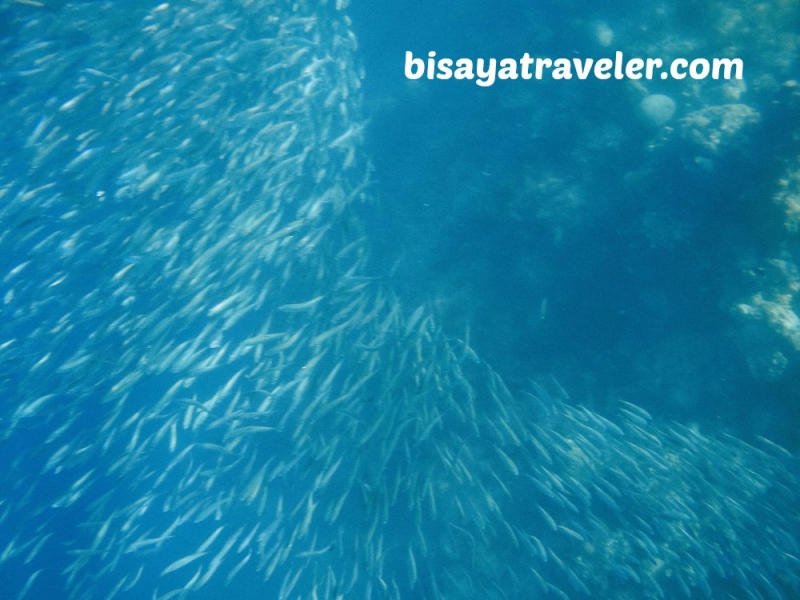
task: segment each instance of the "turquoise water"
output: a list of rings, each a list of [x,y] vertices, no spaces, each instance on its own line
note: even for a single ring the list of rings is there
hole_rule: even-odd
[[[168,3],[0,2],[0,340],[0,460],[7,466],[0,490],[0,597],[33,598],[489,598],[796,597],[800,592],[796,450],[798,442],[797,210],[799,194],[796,7],[681,3],[642,8],[515,3],[453,6],[432,2],[397,5],[218,1]],[[742,57],[744,81],[499,81],[487,88],[468,81],[407,80],[402,71],[404,52],[459,57],[555,56]],[[675,113],[655,122],[640,103],[656,94],[670,97]]]

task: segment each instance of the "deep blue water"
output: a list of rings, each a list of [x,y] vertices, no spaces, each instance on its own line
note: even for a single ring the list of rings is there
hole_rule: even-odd
[[[352,11],[367,75],[364,85],[367,106],[373,111],[367,142],[381,186],[380,224],[391,223],[382,238],[390,249],[403,248],[402,274],[419,294],[438,297],[455,329],[471,320],[485,356],[521,385],[533,375],[554,374],[580,401],[608,410],[618,396],[632,400],[665,417],[747,436],[762,435],[796,449],[799,428],[797,351],[775,337],[753,353],[785,349],[790,363],[778,380],[770,380],[748,366],[746,327],[734,309],[761,285],[748,274],[750,265],[764,262],[797,245],[784,226],[783,208],[771,200],[798,146],[787,124],[798,122],[798,103],[788,90],[750,84],[740,100],[760,113],[760,121],[713,153],[682,137],[680,120],[705,106],[722,103],[724,82],[642,82],[647,92],[671,94],[679,107],[668,127],[654,130],[637,117],[636,104],[645,92],[621,81],[499,81],[487,89],[465,81],[407,81],[401,76],[406,49],[421,57],[434,49],[439,57],[517,57],[527,50],[532,56],[603,57],[618,49],[633,56],[645,49],[671,57],[677,45],[691,56],[720,56],[733,47],[745,60],[746,80],[790,78],[798,58],[773,52],[763,41],[783,28],[779,19],[762,25],[761,33],[733,31],[724,36],[704,27],[722,19],[720,9],[678,2],[654,8],[513,2],[454,6],[447,3],[423,2],[386,7],[355,2]],[[602,48],[592,30],[599,21],[615,32],[611,46]],[[547,304],[546,319],[538,318],[543,299]]]
[[[398,292],[406,309],[429,302],[446,337],[457,345],[468,327],[481,362],[492,365],[515,393],[530,389],[531,381],[566,390],[572,403],[613,415],[621,399],[645,407],[660,421],[676,421],[716,437],[729,433],[750,442],[760,435],[796,452],[800,443],[800,351],[763,320],[743,318],[738,307],[760,293],[769,300],[793,290],[794,280],[775,271],[772,261],[783,259],[788,274],[800,258],[796,233],[787,228],[786,206],[774,200],[783,180],[798,170],[800,99],[787,82],[797,71],[797,59],[774,40],[795,33],[781,14],[753,22],[754,6],[736,7],[753,27],[719,25],[722,6],[701,8],[692,2],[675,2],[655,8],[514,2],[460,4],[431,1],[388,5],[360,0],[349,7],[364,69],[363,108],[369,121],[362,149],[375,166],[370,202],[358,208],[373,254],[366,273]],[[625,82],[498,82],[486,89],[469,82],[405,81],[402,61],[405,50],[455,56],[602,56],[618,48],[633,54],[690,52],[709,57],[732,47],[745,58],[747,88],[739,94],[720,83],[647,82],[643,89]],[[22,569],[1,565],[0,598],[14,597],[37,567],[46,569],[29,597],[64,598],[64,570],[91,543],[98,524],[80,522],[92,513],[110,514],[136,474],[127,474],[116,489],[95,485],[72,507],[37,501],[23,480],[2,483],[2,530],[0,550],[52,531],[45,550]],[[87,247],[103,248],[106,226],[135,233],[141,213],[140,196],[121,193],[127,179],[107,177],[112,163],[125,173],[124,159],[103,147],[105,163],[95,181],[91,171],[65,173],[52,193],[55,199],[30,211],[3,213],[2,227],[12,240],[30,236],[26,248],[45,242],[71,208],[80,212]],[[122,339],[101,345],[81,376],[49,402],[60,408],[25,420],[26,431],[5,438],[1,457],[35,473],[53,453],[45,438],[65,416],[78,415],[74,430],[94,433],[110,411],[92,380],[113,368]],[[153,276],[153,288],[138,290],[143,313],[163,301],[158,275],[176,251],[129,252],[127,242],[73,259],[65,247],[22,274],[35,283],[56,282],[62,263],[72,265],[63,296],[48,296],[43,315],[68,312],[68,303],[127,265]],[[761,117],[711,149],[692,139],[686,120],[706,108],[743,103]],[[26,186],[22,174],[30,161],[13,121],[6,120],[0,133],[0,162],[10,198]],[[276,594],[290,567],[281,567],[266,585],[260,572],[245,568],[229,587],[224,584],[224,573],[210,581],[203,594]],[[0,72],[0,99],[28,98],[57,110],[58,80],[37,87],[29,77]],[[70,331],[53,346],[52,364],[66,360],[94,334],[93,313],[83,305]],[[667,125],[653,129],[639,118],[637,105],[647,92],[671,95],[678,109]],[[40,383],[23,371],[34,359],[7,351],[0,369],[4,392]],[[29,336],[37,329],[11,299],[1,308],[0,341]],[[311,461],[301,464],[299,481],[271,483],[269,509],[282,496],[296,500],[317,474]],[[168,556],[189,555],[217,525],[184,528]],[[154,376],[135,389],[143,412],[172,385],[172,375]],[[152,217],[153,230],[181,219],[180,197],[167,190]],[[75,478],[57,471],[33,487],[44,498],[62,496]],[[261,324],[247,319],[214,338],[213,347],[251,335]],[[162,495],[147,509],[156,534],[174,521]],[[413,508],[403,506],[383,530],[388,540],[405,535]],[[226,161],[210,152],[199,166],[224,181]],[[137,589],[168,589],[153,563]],[[228,73],[234,96],[252,91],[235,64]],[[210,397],[232,374],[212,373],[201,382]],[[89,467],[103,472],[123,453],[115,447]],[[66,52],[92,40],[75,32],[59,43]],[[388,565],[404,571],[405,551],[390,547]],[[602,23],[615,33],[612,45],[602,46],[594,29]],[[312,286],[314,273],[297,276],[298,301]],[[541,519],[530,504],[511,514],[522,522]],[[34,507],[16,535],[14,506]],[[1,256],[2,276],[27,257]],[[343,517],[363,528],[369,517],[354,509]],[[121,138],[147,117],[138,116],[119,125]],[[0,23],[0,34],[9,48],[18,33]],[[87,189],[103,188],[109,198],[104,209]],[[234,473],[220,475],[223,487],[242,488]],[[171,454],[147,464],[155,472],[168,467]],[[777,352],[786,360],[774,373],[765,366]],[[147,564],[151,554],[108,558]],[[226,535],[248,516],[229,514]],[[430,539],[445,538],[445,527],[434,523]],[[562,577],[550,561],[544,576]],[[377,396],[380,386],[373,382],[364,396]],[[0,16],[20,8],[0,3]],[[323,506],[335,498],[321,494],[316,499]],[[440,560],[432,556],[426,566],[435,571]],[[49,9],[70,12],[69,2]],[[274,450],[281,458],[290,441]],[[13,414],[14,395],[3,414]],[[364,411],[379,417],[380,407]]]

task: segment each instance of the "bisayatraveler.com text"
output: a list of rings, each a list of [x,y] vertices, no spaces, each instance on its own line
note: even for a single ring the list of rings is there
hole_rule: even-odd
[[[602,80],[674,79],[679,80],[688,78],[694,80],[707,79],[742,80],[744,66],[741,58],[696,58],[692,59],[676,58],[666,61],[660,58],[624,58],[622,51],[616,51],[613,57],[589,58],[560,58],[532,57],[526,51],[521,58],[483,59],[437,57],[436,51],[429,51],[426,58],[415,57],[411,51],[405,51],[405,78],[412,80],[425,78],[429,80],[459,80],[474,81],[477,85],[485,87],[493,85],[496,80],[569,80],[575,78],[579,80],[593,79]]]

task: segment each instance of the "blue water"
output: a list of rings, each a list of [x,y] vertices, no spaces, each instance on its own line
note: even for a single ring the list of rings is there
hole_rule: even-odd
[[[618,552],[610,566],[574,539],[594,529],[552,533],[537,508],[544,506],[565,523],[581,522],[567,506],[548,504],[554,483],[537,497],[517,478],[489,480],[496,498],[511,489],[504,516],[523,529],[530,524],[553,552],[577,563],[595,555],[598,577],[613,587],[586,594],[546,556],[536,564],[542,577],[581,598],[629,592],[640,558],[663,551],[651,542],[674,534],[660,519],[685,519],[681,512],[664,517],[660,500],[676,497],[713,520],[719,497],[738,493],[720,472],[708,473],[708,488],[682,488],[717,461],[747,470],[769,464],[777,489],[747,497],[754,539],[738,540],[747,520],[731,523],[736,550],[776,539],[788,550],[798,547],[797,531],[769,524],[797,523],[796,512],[770,513],[797,496],[794,461],[759,462],[726,434],[754,443],[762,436],[796,453],[800,447],[800,354],[786,331],[780,333],[764,319],[746,318],[738,306],[793,293],[800,253],[785,205],[775,200],[785,179],[798,176],[800,100],[790,81],[797,73],[797,57],[789,53],[796,7],[760,11],[755,5],[710,7],[680,1],[649,8],[515,2],[454,4],[436,0],[390,5],[359,0],[349,8],[364,70],[362,113],[369,119],[359,151],[375,165],[368,202],[355,206],[372,253],[362,278],[395,291],[408,315],[420,304],[428,305],[451,348],[463,349],[466,330],[477,355],[452,359],[479,380],[491,365],[518,399],[533,388],[556,406],[582,406],[602,415],[616,415],[623,400],[646,408],[660,425],[673,421],[722,442],[686,447],[687,467],[660,474],[649,493],[593,502],[596,515],[617,527],[648,531],[636,549]],[[1,213],[0,248],[19,247],[30,252],[0,256],[0,279],[26,259],[35,262],[0,290],[0,341],[20,340],[2,355],[0,390],[7,396],[0,456],[15,475],[0,485],[0,550],[24,547],[0,566],[0,598],[15,598],[33,572],[43,569],[28,598],[67,598],[69,567],[95,541],[99,524],[90,515],[110,516],[118,552],[94,559],[75,597],[104,597],[124,575],[132,581],[140,564],[147,567],[136,589],[119,597],[149,598],[184,584],[201,562],[163,578],[157,574],[175,559],[192,553],[221,524],[227,528],[205,559],[207,563],[236,528],[267,527],[285,497],[289,525],[301,522],[307,491],[323,467],[297,450],[288,426],[251,453],[250,462],[274,455],[277,462],[298,458],[291,479],[271,481],[265,513],[254,519],[250,505],[188,524],[158,552],[123,552],[133,539],[160,535],[188,506],[171,507],[170,487],[180,490],[195,464],[176,470],[135,519],[115,514],[142,494],[142,484],[168,468],[175,453],[153,454],[143,472],[114,472],[116,461],[125,461],[133,425],[104,452],[94,451],[110,432],[99,430],[113,412],[106,389],[122,375],[114,370],[130,344],[147,359],[157,350],[137,347],[149,332],[97,335],[129,301],[139,315],[179,309],[192,297],[170,296],[164,281],[171,259],[185,266],[188,242],[201,232],[179,228],[179,238],[151,248],[135,236],[184,221],[203,226],[202,209],[219,219],[218,236],[240,213],[190,206],[176,182],[157,194],[143,182],[163,164],[189,182],[194,168],[205,187],[239,174],[214,148],[181,154],[184,135],[201,147],[213,136],[204,125],[229,105],[200,109],[177,130],[148,111],[160,96],[149,89],[140,113],[133,109],[98,137],[97,154],[80,169],[63,169],[74,154],[43,161],[62,168],[36,181],[58,180],[48,197]],[[469,82],[404,79],[403,52],[471,57],[604,56],[617,49],[634,54],[717,56],[732,51],[745,58],[746,88],[715,82],[511,81],[483,88]],[[427,468],[468,432],[432,421],[426,433],[440,444],[434,451],[412,438],[379,469],[383,437],[358,448],[358,440],[388,409],[376,400],[399,357],[388,352],[371,366],[380,375],[366,384],[353,429],[316,432],[320,440],[345,440],[333,449],[344,458],[337,479],[358,472],[360,487],[342,513],[342,525],[313,529],[318,547],[346,548],[347,531],[363,536],[383,499],[373,483],[403,477],[404,485],[422,488]],[[470,530],[452,546],[446,518],[425,521],[433,553],[416,556],[422,584],[406,586],[406,542],[423,495],[407,502],[403,495],[378,529],[385,539],[387,573],[402,573],[404,598],[430,590],[430,574],[446,572],[463,597],[488,597],[486,587],[464,592],[472,578],[486,582],[499,562],[528,571],[526,553],[488,525],[498,542],[484,561],[469,555]],[[0,180],[9,200],[26,188],[36,152],[23,143],[37,122],[24,103],[60,118],[74,79],[38,81],[11,68],[0,74],[0,98],[11,106],[0,133]],[[242,35],[256,36],[275,24],[248,23],[246,32],[222,24],[199,43],[220,40],[199,76],[224,74],[220,89],[235,107],[255,103],[262,88],[245,51],[229,57],[224,51]],[[224,578],[246,553],[236,553],[196,597],[275,597],[300,560],[292,556],[266,583],[255,556],[229,585]],[[711,148],[694,138],[691,120],[707,108],[743,104],[760,116]],[[750,557],[725,555],[728,529],[702,525],[715,563],[685,567],[694,574],[719,569],[723,588],[706,594],[706,576],[693,581],[692,597],[741,592],[730,573]],[[157,374],[145,360],[135,366],[148,373],[120,410],[135,424],[179,377],[180,369]],[[0,51],[16,51],[40,20],[36,7],[7,2],[0,9]],[[206,487],[188,485],[186,504],[246,489],[253,472],[236,463]],[[83,69],[101,37],[87,21],[50,41]],[[277,304],[308,300],[317,294],[319,271],[305,270],[299,253]],[[647,94],[669,94],[678,107],[670,122],[654,129],[638,116],[638,102]],[[74,416],[70,468],[34,478],[65,438],[53,443],[47,436]],[[132,5],[105,19],[125,36],[123,66],[138,45],[143,8]],[[263,323],[252,315],[205,338],[202,346],[215,350],[256,335]],[[448,488],[441,482],[439,511],[452,517],[484,505],[471,487]],[[484,475],[505,462],[492,453],[485,435],[454,457]],[[568,484],[614,463],[600,450],[604,462],[557,472],[575,505],[582,494]],[[203,373],[190,383],[204,402],[234,374],[228,371]],[[165,140],[161,155],[129,158],[124,151],[151,131]],[[359,564],[361,578],[379,579],[359,554],[332,557],[316,563],[351,574],[350,562]],[[89,470],[116,474],[97,481],[72,503],[62,501],[76,477]],[[12,424],[16,403],[51,393],[46,409]],[[85,346],[98,352],[79,369],[62,376],[54,368]],[[139,278],[128,298],[106,283],[126,266]],[[169,331],[176,341],[201,336],[204,323],[187,319]],[[797,590],[797,565],[790,562],[778,587],[785,598]],[[61,232],[79,232],[80,252],[45,242]],[[620,525],[616,501],[653,519]],[[177,73],[181,101],[204,86]],[[319,363],[328,371],[354,348],[336,348]],[[366,363],[352,361],[335,381],[360,377]],[[255,278],[280,278],[284,270],[266,260]],[[226,443],[220,428],[198,434],[197,443]],[[314,495],[320,513],[338,499],[330,489]],[[598,436],[616,452],[627,447],[607,429]],[[45,532],[51,533],[42,552],[26,563],[26,555]],[[580,453],[560,436],[551,449],[574,457]],[[301,318],[274,311],[277,332]],[[245,395],[264,393],[246,374],[239,383]],[[602,24],[615,34],[610,46],[601,45],[596,29]],[[681,443],[665,438],[662,458],[680,453]],[[107,121],[99,117],[65,125],[88,130]],[[543,459],[511,448],[513,464]],[[309,567],[297,589],[325,578]],[[541,423],[562,423],[544,401]],[[28,369],[48,351],[53,354],[37,376]],[[307,171],[296,179],[298,189],[315,188]],[[270,541],[290,546],[288,525]],[[72,4],[47,5],[70,19]],[[100,569],[117,561],[126,566],[108,576]],[[497,408],[484,397],[477,405],[489,415]],[[91,111],[100,115],[104,104],[90,94]],[[233,260],[213,264],[221,272],[238,265]],[[239,212],[256,194],[245,188]],[[300,553],[313,543],[306,537],[293,548]],[[98,89],[103,75],[83,74]],[[506,598],[501,581],[489,597]],[[163,425],[146,423],[143,438]],[[231,294],[222,290],[204,310]],[[144,76],[131,66],[129,82]]]
[[[752,326],[737,316],[735,306],[774,282],[750,274],[787,250],[796,258],[795,237],[785,231],[783,207],[771,201],[797,150],[790,124],[798,121],[798,101],[791,91],[762,81],[790,79],[796,72],[796,56],[781,54],[769,40],[785,27],[778,13],[724,35],[714,32],[727,19],[722,8],[678,2],[653,8],[514,2],[452,6],[445,3],[423,2],[392,7],[355,3],[352,11],[366,69],[365,95],[373,113],[368,141],[383,195],[381,219],[394,227],[382,237],[390,248],[403,247],[402,273],[421,296],[437,296],[455,329],[471,321],[483,355],[520,386],[533,374],[552,373],[585,403],[607,411],[618,397],[634,400],[660,416],[747,436],[762,435],[795,449],[800,442],[797,349],[766,330],[756,343],[742,331]],[[487,89],[466,81],[408,81],[401,76],[406,49],[421,57],[434,49],[439,57],[517,57],[527,50],[532,56],[603,57],[618,49],[631,56],[727,56],[732,49],[745,60],[747,90],[738,100],[725,96],[725,82],[641,82],[648,92],[672,95],[679,109],[667,127],[654,130],[637,118],[636,105],[645,92],[621,81],[499,81]],[[760,121],[713,152],[698,146],[681,134],[681,120],[703,107],[738,101],[760,112]],[[764,355],[777,349],[788,358],[788,367],[774,380],[748,366],[749,352]],[[611,46],[601,47],[592,31],[599,21],[615,32]],[[732,9],[747,20],[752,6]],[[542,300],[546,299],[546,317],[539,319]]]

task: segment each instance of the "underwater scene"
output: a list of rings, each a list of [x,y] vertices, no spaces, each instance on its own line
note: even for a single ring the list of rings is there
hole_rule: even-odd
[[[800,599],[800,3],[673,0],[658,3],[498,2],[283,0],[0,0],[0,599],[220,599]]]

